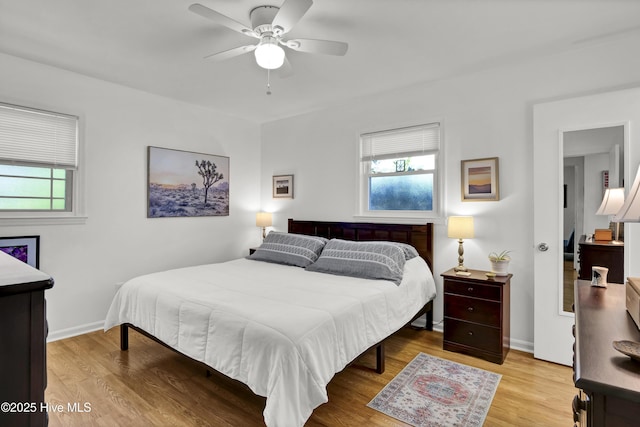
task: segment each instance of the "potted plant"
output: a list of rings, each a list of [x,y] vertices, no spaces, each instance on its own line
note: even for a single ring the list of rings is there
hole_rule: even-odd
[[[498,276],[506,276],[508,273],[508,267],[510,260],[510,256],[508,255],[511,251],[505,250],[499,253],[495,252],[491,252],[488,256],[491,264],[491,271],[495,273]]]

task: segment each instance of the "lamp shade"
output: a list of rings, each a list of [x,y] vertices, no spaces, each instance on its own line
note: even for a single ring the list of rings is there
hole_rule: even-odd
[[[285,52],[278,44],[277,39],[270,37],[264,37],[254,52],[257,64],[261,67],[267,69],[275,69],[279,68],[284,64]]]
[[[596,213],[596,215],[614,215],[618,213],[622,207],[624,203],[624,188],[607,188],[604,195],[602,202],[599,208]]]
[[[256,214],[256,226],[261,227],[270,227],[272,224],[272,214],[268,212],[260,212]]]
[[[464,239],[473,238],[474,236],[474,224],[472,216],[450,216],[448,219],[448,238]]]
[[[613,222],[640,222],[640,168],[639,168],[630,191],[622,207],[614,217]]]

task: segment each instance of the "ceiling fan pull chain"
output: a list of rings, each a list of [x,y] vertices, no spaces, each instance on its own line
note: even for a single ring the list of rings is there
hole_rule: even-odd
[[[271,70],[267,69],[267,89],[266,93],[267,95],[271,95],[270,82],[270,71]]]

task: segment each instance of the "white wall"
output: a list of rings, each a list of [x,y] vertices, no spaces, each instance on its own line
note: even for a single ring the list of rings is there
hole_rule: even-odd
[[[488,269],[487,254],[494,250],[512,249],[511,331],[512,345],[531,350],[533,339],[533,264],[532,107],[535,103],[639,84],[640,58],[630,54],[639,43],[637,34],[634,38],[619,39],[570,52],[428,84],[418,85],[356,100],[337,107],[266,124],[262,128],[262,208],[274,212],[274,227],[285,231],[287,218],[353,221],[357,196],[357,167],[358,135],[362,132],[441,120],[444,128],[446,215],[469,214],[475,216],[476,238],[465,241],[465,265],[471,268]],[[500,157],[500,202],[460,202],[460,160],[493,156]],[[442,282],[439,274],[456,264],[457,242],[447,238],[444,224],[442,220],[435,227],[435,273],[439,294],[435,303],[435,322],[442,320]],[[295,200],[271,199],[271,175],[295,173]]]
[[[57,338],[101,327],[117,283],[137,275],[169,268],[231,259],[246,255],[249,247],[259,242],[260,232],[255,225],[255,213],[259,206],[260,130],[257,125],[202,108],[9,56],[0,54],[0,101],[80,115],[85,155],[81,167],[85,176],[87,222],[79,225],[51,225],[9,226],[0,218],[0,236],[41,235],[40,269],[55,277],[54,289],[46,292],[50,337]],[[147,219],[146,214],[147,149],[149,145],[193,151],[230,157],[230,215],[226,217],[171,218]]]

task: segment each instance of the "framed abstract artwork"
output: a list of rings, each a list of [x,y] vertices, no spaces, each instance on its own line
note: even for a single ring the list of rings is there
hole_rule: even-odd
[[[18,237],[0,237],[0,251],[4,252],[26,263],[35,268],[39,268],[39,242],[40,236],[22,236]]]
[[[273,190],[273,198],[293,198],[293,175],[280,175],[276,176],[273,176],[273,184],[272,182]]]
[[[499,201],[499,161],[498,157],[486,158],[461,161],[461,187],[462,201]]]
[[[151,218],[166,217],[225,216],[229,216],[229,157],[148,146],[148,184],[147,217]]]

